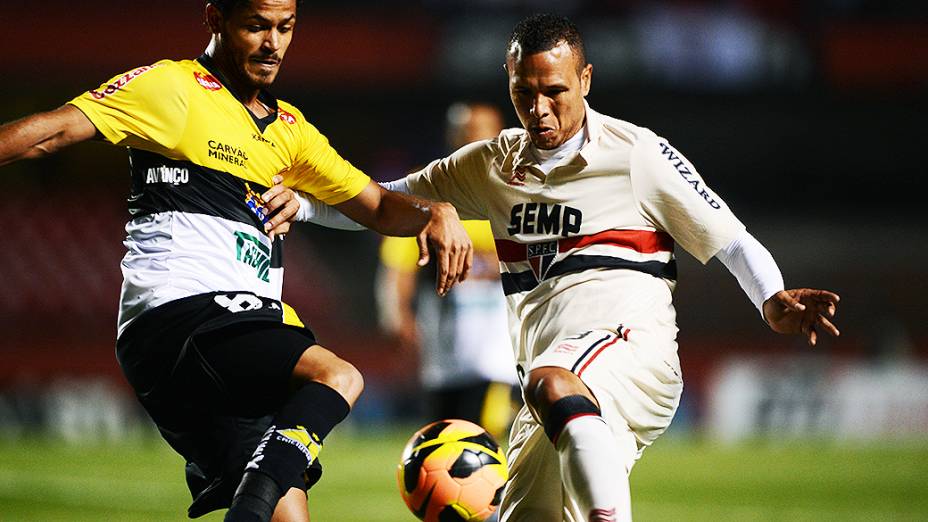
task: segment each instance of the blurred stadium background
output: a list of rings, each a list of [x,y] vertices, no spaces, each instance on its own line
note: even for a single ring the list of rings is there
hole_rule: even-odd
[[[671,432],[646,454],[632,478],[638,520],[928,520],[928,283],[928,218],[924,213],[928,101],[928,12],[924,2],[859,0],[782,1],[487,0],[308,1],[274,92],[298,105],[346,157],[377,179],[390,179],[443,154],[443,111],[455,100],[484,100],[504,106],[510,125],[518,125],[506,92],[502,55],[512,25],[527,13],[551,10],[572,16],[584,35],[595,76],[589,101],[595,109],[652,128],[680,148],[777,259],[789,286],[819,286],[840,292],[839,339],[815,347],[770,333],[726,270],[713,260],[706,269],[680,252],[681,276],[676,295],[686,393]],[[123,150],[90,143],[44,160],[4,167],[0,270],[0,520],[180,520],[185,500],[179,462],[159,441],[132,398],[112,356],[128,178]],[[372,291],[378,237],[372,233],[345,233],[304,225],[288,237],[286,297],[326,345],[360,366],[366,377],[366,394],[330,449],[329,473],[317,492],[316,520],[407,520],[391,471],[407,434],[421,421],[415,366],[378,333]],[[151,2],[2,1],[0,9],[3,75],[0,122],[51,108],[123,71],[164,58],[196,57],[206,45],[202,0]]]

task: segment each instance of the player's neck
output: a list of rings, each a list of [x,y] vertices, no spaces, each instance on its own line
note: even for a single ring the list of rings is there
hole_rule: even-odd
[[[256,87],[239,73],[227,54],[220,51],[215,44],[215,42],[211,42],[205,51],[204,54],[219,74],[220,80],[240,102],[254,112],[255,108],[260,105],[258,99],[261,89]]]

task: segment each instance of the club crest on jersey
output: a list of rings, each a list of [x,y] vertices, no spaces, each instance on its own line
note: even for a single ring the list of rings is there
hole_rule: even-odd
[[[266,204],[263,200],[260,195],[253,191],[248,183],[245,183],[245,203],[248,209],[259,219],[262,224],[266,223],[270,219],[267,213]]]
[[[221,84],[214,76],[208,74],[203,74],[197,71],[194,71],[195,78],[200,85],[204,88],[211,91],[217,91],[223,88]]]
[[[527,259],[538,282],[544,280],[558,253],[558,240],[528,244],[526,245]]]

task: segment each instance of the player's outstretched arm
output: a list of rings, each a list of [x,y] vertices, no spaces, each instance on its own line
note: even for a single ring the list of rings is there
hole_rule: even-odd
[[[459,220],[455,208],[449,203],[426,200],[385,189],[372,181],[354,198],[335,205],[338,210],[353,220],[382,234],[396,236],[416,236],[420,247],[419,265],[424,266],[429,260],[428,245],[432,245],[436,253],[438,270],[437,290],[440,295],[445,295],[455,283],[466,278],[472,264],[473,250],[471,241]]]
[[[75,106],[66,105],[54,110],[32,115],[10,123],[0,126],[0,166],[19,160],[35,158],[53,153],[66,146],[93,138],[97,131],[89,119]]]
[[[835,316],[837,304],[841,298],[836,294],[825,290],[802,288],[796,289],[781,290],[766,300],[763,306],[764,317],[769,325],[775,332],[787,334],[803,334],[812,347],[817,343],[818,332],[823,331],[833,336],[839,336],[839,331],[831,321]]]

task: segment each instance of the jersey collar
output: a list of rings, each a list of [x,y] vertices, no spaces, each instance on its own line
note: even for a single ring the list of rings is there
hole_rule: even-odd
[[[259,118],[252,113],[250,109],[241,102],[241,97],[232,89],[231,84],[222,73],[210,56],[204,53],[196,61],[221,82],[249,114],[261,132],[263,133],[267,127],[277,119],[279,111],[277,99],[267,89],[261,89],[258,94],[258,100],[260,101],[272,110],[270,114],[263,118]]]
[[[572,158],[569,163],[574,163],[579,162],[585,166],[588,162],[589,150],[586,150],[589,145],[597,143],[602,132],[603,118],[601,114],[591,109],[587,101],[584,98],[585,116],[585,120],[584,124],[586,127],[588,140]],[[522,166],[524,167],[538,165],[529,148],[532,146],[530,137],[527,131],[522,133],[518,148],[513,157],[513,164],[515,167]]]

